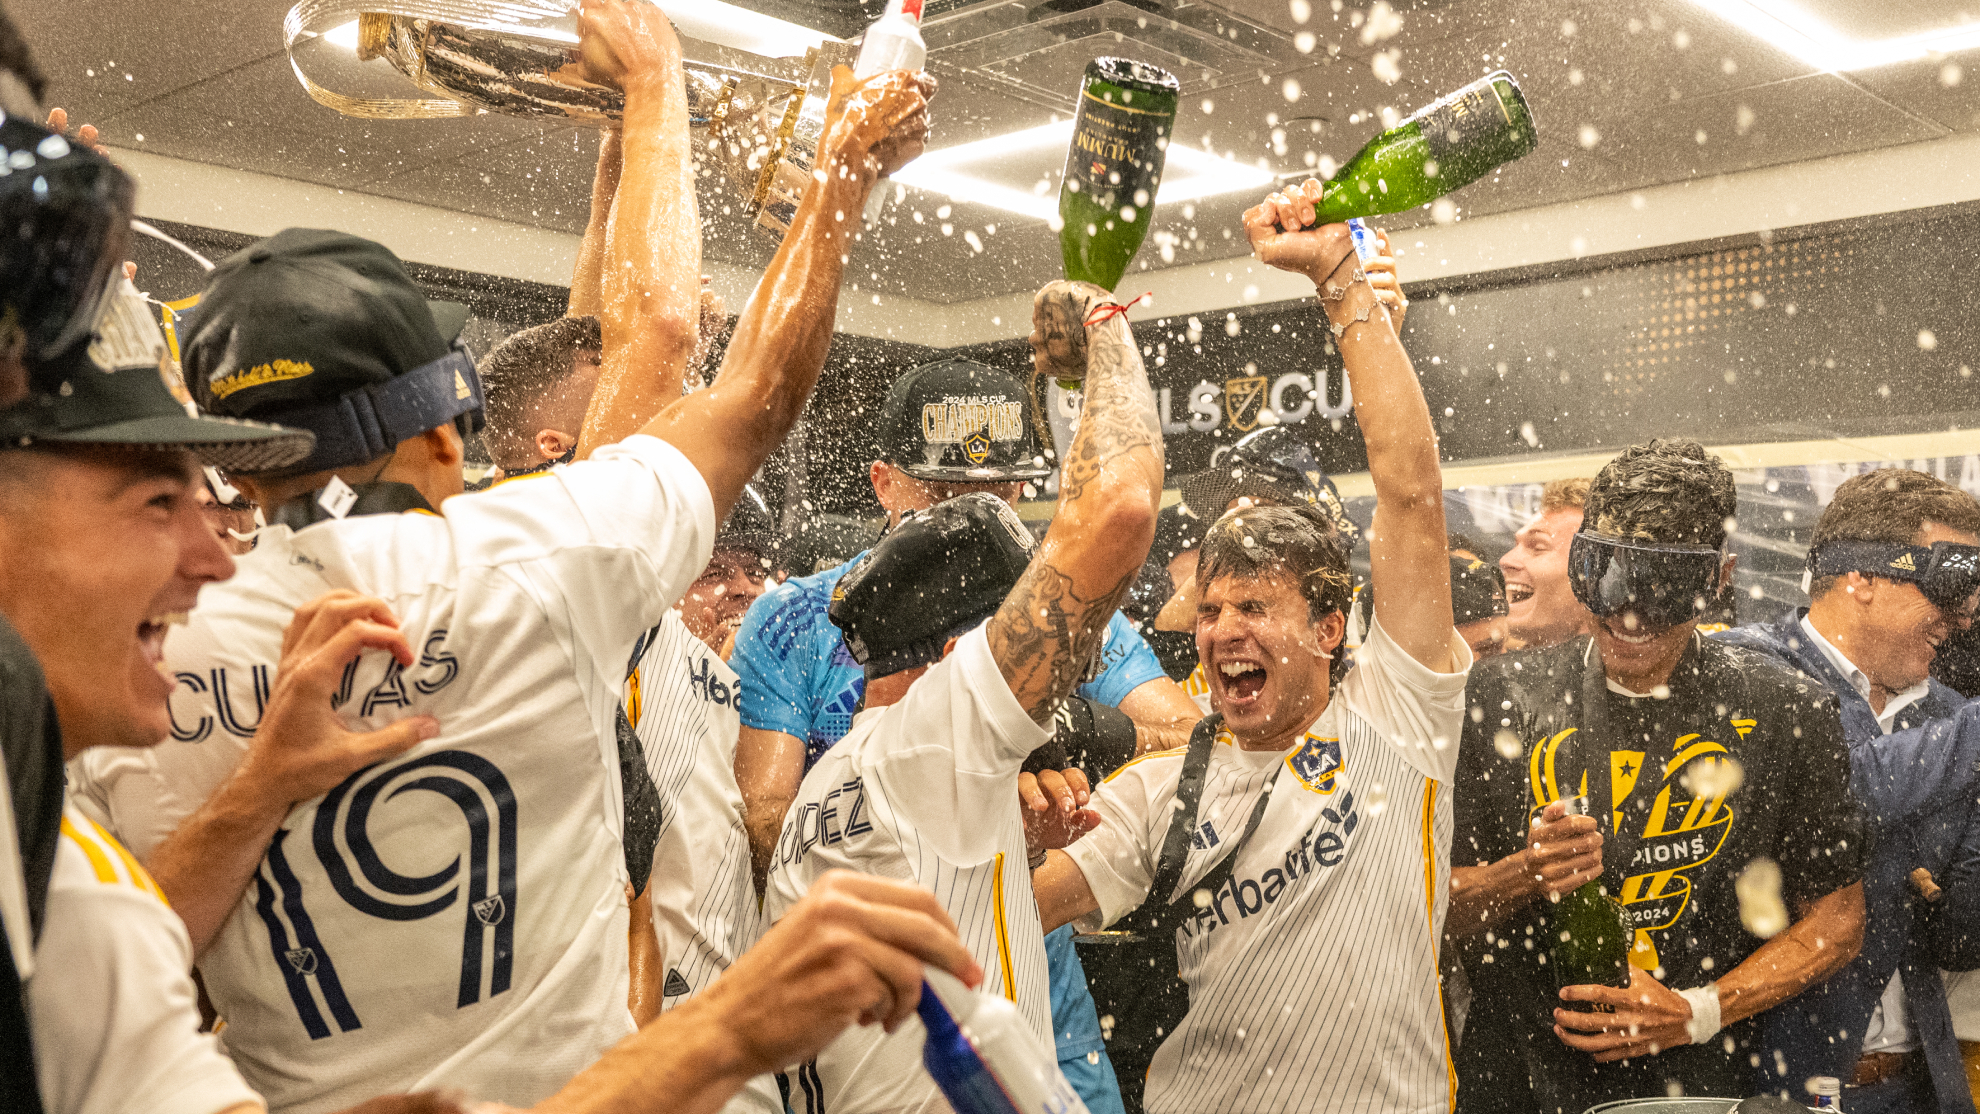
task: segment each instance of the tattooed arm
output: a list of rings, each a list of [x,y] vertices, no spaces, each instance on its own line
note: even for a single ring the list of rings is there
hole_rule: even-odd
[[[1043,288],[1034,300],[1033,358],[1040,374],[1085,379],[1085,399],[1079,429],[1063,459],[1058,510],[1039,552],[988,626],[988,642],[1009,685],[1033,718],[1042,721],[1075,687],[1103,639],[1107,623],[1139,571],[1152,541],[1163,481],[1163,447],[1154,396],[1124,316],[1117,314],[1094,326],[1084,325],[1093,307],[1111,299],[1097,286],[1056,281]]]

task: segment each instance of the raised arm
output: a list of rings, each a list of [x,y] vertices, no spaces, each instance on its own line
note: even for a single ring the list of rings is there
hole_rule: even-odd
[[[626,0],[585,0],[582,18],[584,59],[593,76],[618,84],[625,92],[625,109],[617,152],[622,163],[612,192],[607,161],[614,145],[607,138],[594,191],[591,230],[599,228],[601,199],[608,204],[601,244],[587,232],[572,290],[572,311],[598,315],[603,339],[602,367],[578,444],[580,458],[633,433],[676,398],[698,336],[700,235],[680,45],[665,15],[654,5]],[[594,296],[582,287],[595,277],[587,269],[596,261],[596,305],[582,306]],[[718,501],[718,511],[725,516],[729,502]]]
[[[1103,640],[1108,622],[1141,568],[1151,544],[1163,481],[1163,447],[1154,396],[1123,313],[1093,313],[1111,303],[1108,293],[1090,284],[1056,281],[1045,286],[1035,298],[1032,343],[1039,373],[1063,377],[1085,377],[1085,400],[1078,431],[1063,459],[1058,510],[1041,548],[987,628],[988,642],[1011,689],[1034,719],[1042,720],[1074,689]]]
[[[592,193],[590,214],[574,269],[567,312],[567,316],[600,316],[603,312],[602,276],[606,254],[606,242],[612,208],[623,169],[623,152],[618,129],[602,131]]]
[[[869,191],[876,180],[918,155],[927,131],[927,105],[936,88],[933,77],[894,71],[856,82],[848,68],[834,70],[834,87],[817,169],[781,246],[741,314],[714,384],[675,402],[638,431],[664,439],[684,453],[708,483],[719,517],[724,516],[754,472],[796,423],[819,375],[830,342],[841,278]],[[670,383],[680,382],[677,368]]]
[[[1436,435],[1412,365],[1387,311],[1364,275],[1345,224],[1314,226],[1322,185],[1311,178],[1301,188],[1272,195],[1243,216],[1255,254],[1265,263],[1312,278],[1347,372],[1378,503],[1369,535],[1372,584],[1380,626],[1399,647],[1428,669],[1449,673],[1455,666],[1446,533]]]

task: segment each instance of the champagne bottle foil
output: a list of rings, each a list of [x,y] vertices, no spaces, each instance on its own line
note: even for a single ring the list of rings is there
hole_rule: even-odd
[[[490,112],[607,128],[624,117],[624,92],[583,78],[578,55],[579,25],[565,0],[300,0],[284,18],[284,40],[292,68],[311,98],[348,116],[371,119],[425,119],[475,116]],[[770,58],[682,36],[688,115],[697,150],[708,152],[749,195],[743,201],[760,226],[781,237],[810,178],[823,132],[832,66],[852,62],[854,47],[830,40],[799,58]],[[383,60],[430,98],[353,96],[328,88],[310,73],[322,61],[296,49],[312,37],[355,20],[358,24],[357,60]]]

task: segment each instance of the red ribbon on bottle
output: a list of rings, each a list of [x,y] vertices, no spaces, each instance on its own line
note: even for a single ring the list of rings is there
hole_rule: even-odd
[[[1130,308],[1144,301],[1152,298],[1152,291],[1147,291],[1124,304],[1110,301],[1098,304],[1089,313],[1084,322],[1085,327],[1093,327],[1117,316],[1124,316]]]

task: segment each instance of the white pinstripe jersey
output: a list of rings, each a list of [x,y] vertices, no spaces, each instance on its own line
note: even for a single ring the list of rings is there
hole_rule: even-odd
[[[1194,919],[1176,932],[1180,973],[1190,986],[1190,1011],[1152,1060],[1145,1100],[1149,1113],[1448,1111],[1454,1089],[1439,999],[1436,947],[1447,902],[1452,814],[1448,786],[1455,768],[1469,653],[1454,633],[1452,651],[1464,670],[1435,674],[1408,657],[1376,627],[1327,707],[1298,744],[1282,752],[1251,752],[1220,736],[1206,773],[1197,830],[1176,895],[1185,895],[1230,848],[1269,782],[1273,795],[1256,832],[1239,850],[1231,876],[1214,894],[1203,893]],[[1111,777],[1093,799],[1103,825],[1069,849],[1101,905],[1080,927],[1095,930],[1142,904],[1171,818],[1184,752],[1180,749],[1137,759]]]
[[[676,448],[638,434],[578,462],[449,500],[439,513],[374,514],[264,531],[231,580],[205,588],[188,624],[167,637],[173,738],[136,756],[90,752],[77,759],[84,787],[106,803],[115,833],[145,859],[242,761],[268,699],[285,628],[298,606],[340,587],[379,597],[394,611],[415,655],[410,667],[372,650],[348,667],[332,703],[353,729],[370,730],[421,712],[437,718],[441,734],[291,809],[240,902],[199,964],[211,999],[228,1020],[231,1057],[276,1114],[321,1114],[386,1093],[458,1086],[479,1099],[525,1106],[545,1099],[634,1028],[627,1003],[627,916],[616,720],[631,646],[685,591],[708,561],[717,524],[705,481]]]
[[[1029,874],[1016,777],[1025,759],[1050,733],[1029,718],[1004,680],[980,626],[960,639],[953,653],[913,683],[901,703],[857,715],[850,732],[812,767],[786,817],[764,899],[765,923],[774,923],[826,869],[842,868],[915,883],[933,892],[958,926],[962,940],[987,973],[983,991],[1011,996],[1049,1058],[1055,1058],[1045,948]],[[921,1063],[923,1028],[912,1018],[889,1037],[876,1027],[854,1027],[834,1041],[816,1060],[791,1071],[792,1106],[800,1114],[885,1114],[949,1110]]]
[[[627,679],[624,703],[660,800],[660,827],[648,890],[663,964],[663,1009],[673,1008],[702,991],[754,942],[759,932],[757,903],[750,871],[750,854],[733,766],[739,728],[739,681],[734,671],[689,631],[676,612],[669,612],[649,634],[641,658]],[[753,1111],[781,1114],[782,1104],[773,1078],[761,1075],[723,1109],[729,1114]]]
[[[26,986],[41,1094],[47,1114],[111,1114],[140,1109],[158,1114],[212,1114],[236,1105],[261,1103],[211,1035],[202,1034],[191,970],[193,954],[187,931],[151,877],[117,841],[72,803],[64,811],[38,954],[42,969]],[[0,1095],[0,1108],[12,1106]]]

